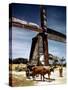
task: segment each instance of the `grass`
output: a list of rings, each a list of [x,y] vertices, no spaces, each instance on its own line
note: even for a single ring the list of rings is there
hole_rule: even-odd
[[[27,80],[25,76],[24,78],[23,75],[12,75],[12,85],[13,87],[26,86],[32,86],[37,82],[32,80]]]
[[[9,66],[10,70],[15,71],[16,66],[17,67],[19,68],[23,67],[21,68],[26,68],[26,64],[9,64]]]
[[[11,75],[8,77],[12,78],[12,86],[14,87],[25,86],[33,86],[35,82],[36,84],[36,81],[31,80],[27,80],[26,76],[23,75],[23,72],[21,75],[17,75],[12,73],[12,77],[11,76]],[[10,69],[11,72],[15,71],[16,72],[15,68],[18,66],[20,67],[18,68],[23,67],[21,68],[26,68],[26,64],[13,64],[11,65],[12,64],[9,65]],[[18,71],[17,73],[19,73]],[[11,68],[12,68],[12,69],[11,70]]]

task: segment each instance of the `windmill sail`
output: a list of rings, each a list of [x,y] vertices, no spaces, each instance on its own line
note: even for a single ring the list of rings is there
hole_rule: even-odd
[[[42,28],[38,25],[34,23],[32,23],[32,24],[26,21],[24,21],[14,17],[11,17],[13,18],[9,20],[10,24],[9,23],[10,27],[12,26],[21,27],[19,28],[24,28],[35,31],[40,33],[41,31],[42,33]],[[66,35],[54,30],[47,27],[48,39],[61,42],[64,43],[66,42]]]

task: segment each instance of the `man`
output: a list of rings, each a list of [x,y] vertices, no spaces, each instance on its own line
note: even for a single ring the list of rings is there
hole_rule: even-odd
[[[62,77],[63,75],[62,76],[63,72],[63,66],[61,64],[59,67],[59,76]]]

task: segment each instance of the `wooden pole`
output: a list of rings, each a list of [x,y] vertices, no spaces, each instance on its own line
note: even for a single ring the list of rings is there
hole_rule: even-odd
[[[47,31],[47,27],[46,23],[47,25],[46,13],[43,5],[41,5],[40,10],[40,14],[41,22],[41,26],[43,35],[42,39],[43,37],[43,48],[44,58],[44,62],[47,67],[49,65],[48,54],[48,44]]]

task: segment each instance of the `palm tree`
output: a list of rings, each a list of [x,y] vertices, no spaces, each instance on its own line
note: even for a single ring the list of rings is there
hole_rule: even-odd
[[[58,62],[58,57],[57,56],[55,57],[54,58],[53,66],[54,64],[55,68]]]
[[[63,63],[65,60],[65,58],[63,56],[60,60],[60,64],[63,65]]]

